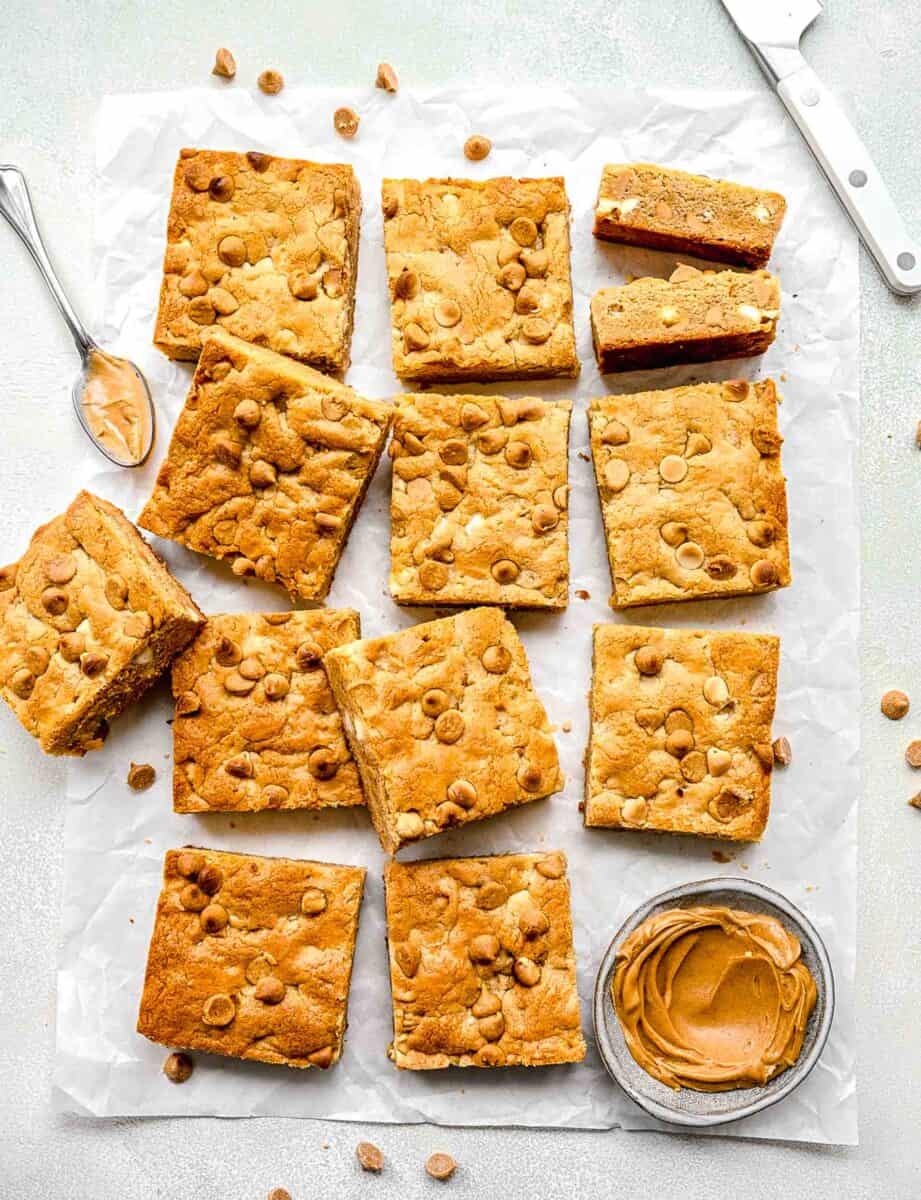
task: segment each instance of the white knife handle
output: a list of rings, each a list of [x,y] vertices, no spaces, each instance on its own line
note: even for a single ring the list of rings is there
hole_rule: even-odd
[[[921,291],[921,246],[910,237],[881,177],[857,133],[831,94],[809,66],[804,65],[778,83],[778,92],[855,226],[890,289],[899,294],[910,295]]]

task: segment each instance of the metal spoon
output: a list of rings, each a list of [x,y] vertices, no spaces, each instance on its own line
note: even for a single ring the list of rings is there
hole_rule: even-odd
[[[141,465],[147,458],[153,445],[155,429],[155,412],[147,382],[138,367],[128,360],[108,354],[99,347],[87,331],[73,309],[53,269],[39,232],[25,177],[16,166],[0,163],[0,211],[20,238],[38,267],[74,339],[82,364],[72,388],[73,405],[82,428],[99,451],[117,466],[133,467]],[[139,404],[138,421],[132,446],[123,438],[123,449],[119,449],[119,439],[106,433],[96,433],[89,423],[87,406],[87,384],[99,367],[116,372],[124,372],[123,378],[134,388]]]

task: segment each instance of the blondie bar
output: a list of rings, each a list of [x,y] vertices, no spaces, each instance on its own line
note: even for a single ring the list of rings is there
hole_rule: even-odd
[[[390,1055],[398,1068],[418,1070],[460,1067],[537,1066],[582,1061],[586,1052],[581,1027],[565,856],[556,852],[420,861],[406,864],[390,861],[385,870],[387,921],[395,1034]]]
[[[625,625],[595,625],[590,706],[591,728],[585,776],[585,825],[694,834],[738,841],[758,841],[768,820],[772,763],[771,724],[775,707],[780,639],[768,635],[648,628]]]
[[[146,529],[202,553],[229,561],[235,574],[280,583],[293,599],[319,600],[326,595],[350,529],[381,454],[391,420],[390,405],[363,398],[348,387],[316,371],[217,330],[205,339],[193,382],[152,493],[138,521]]]
[[[321,660],[327,650],[360,637],[359,615],[353,610],[319,609],[307,611],[210,615],[202,632],[172,665],[172,687],[175,700],[173,798],[177,812],[311,808],[354,805],[364,802],[356,765],[348,750],[339,714]]]
[[[440,605],[497,604],[507,607],[563,609],[568,601],[568,438],[572,402],[424,393],[395,398],[394,436],[389,449],[393,461],[390,593],[398,603]]]
[[[384,179],[382,190],[385,250],[392,305],[393,370],[404,379],[424,381],[518,379],[578,375],[579,368],[573,328],[569,254],[569,205],[562,178],[528,179],[497,178],[483,181],[452,179],[426,180]]]
[[[352,966],[365,873],[364,868],[187,848],[167,851],[149,954],[137,1030],[152,1041],[183,1050],[195,1050],[299,1068],[332,1066],[341,1056]]]
[[[766,265],[785,214],[786,199],[778,193],[645,163],[606,165],[603,170],[595,210],[594,235],[601,239],[672,251],[756,269]]]
[[[615,608],[701,598],[750,594],[790,584],[786,493],[780,458],[781,438],[777,426],[777,397],[774,382],[733,381],[593,399],[589,407],[590,441],[606,536],[613,589],[610,604]]]
[[[355,295],[361,202],[359,185],[351,166],[308,162],[260,153],[183,149],[175,168],[162,282],[154,342],[170,359],[196,359],[205,333],[214,327],[332,373],[348,366]]]
[[[381,637],[359,641],[328,651],[324,662],[361,775],[369,811],[385,851],[395,853],[402,845],[549,795],[562,787],[557,754],[543,707],[533,690],[524,649],[514,628],[496,608],[476,608]]]
[[[0,693],[23,725],[49,754],[81,755],[102,745],[109,723],[149,687],[199,629],[204,618],[186,591],[173,577],[117,507],[83,490],[64,513],[38,529],[19,562],[0,569]]]
[[[643,277],[623,286],[601,289],[591,299],[591,325],[599,370],[604,373],[751,356],[763,353],[774,340],[780,308],[780,286],[777,278],[762,270],[752,273],[701,271],[682,263],[667,280]]]

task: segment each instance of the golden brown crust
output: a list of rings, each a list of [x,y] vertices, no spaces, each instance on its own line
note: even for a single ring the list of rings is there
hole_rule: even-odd
[[[453,179],[384,179],[382,189],[385,248],[392,306],[392,337],[394,372],[404,379],[426,381],[519,379],[578,375],[579,367],[574,338],[569,258],[569,206],[563,178],[515,179],[505,177],[481,181]]]
[[[341,1057],[352,965],[365,872],[364,868],[187,848],[167,851],[137,1028],[148,1039],[168,1046],[302,1068],[331,1066]]]
[[[752,273],[699,271],[682,263],[668,280],[644,277],[624,286],[601,289],[591,299],[591,323],[598,366],[602,373],[664,367],[668,365],[745,357],[763,353],[774,340],[780,308],[780,285],[778,279],[764,270]]]
[[[395,397],[394,435],[390,447],[393,466],[390,594],[401,604],[498,604],[506,607],[563,609],[568,601],[568,437],[572,402],[423,393]]]
[[[776,699],[780,639],[770,635],[644,628],[625,625],[595,625],[593,643],[593,675],[590,701],[591,731],[586,764],[585,825],[685,833],[739,841],[759,841],[768,819],[772,765],[771,727]]]
[[[781,438],[777,425],[777,393],[772,380],[757,383],[735,380],[591,400],[588,414],[592,455],[604,523],[613,590],[610,602],[613,608],[767,591],[790,584],[786,491],[780,456]]]
[[[322,663],[323,652],[360,637],[359,615],[353,610],[322,609],[309,611],[209,615],[201,633],[172,666],[172,690],[175,698],[173,800],[177,812],[339,807],[364,803],[357,768],[347,746],[341,722]]]
[[[0,569],[0,693],[26,729],[48,754],[81,755],[102,745],[108,722],[139,698],[201,626],[203,617],[187,592],[170,574],[119,508],[83,490],[64,513],[38,529],[18,564]]]
[[[595,211],[594,234],[601,239],[690,254],[716,261],[753,268],[765,267],[785,214],[786,202],[781,194],[647,163],[607,164],[603,169]]]
[[[257,153],[183,149],[175,168],[160,300],[153,342],[171,359],[196,359],[205,332],[215,327],[326,371],[340,372],[348,365],[356,284],[361,196],[351,165],[315,163]]]
[[[566,858],[560,851],[475,858],[432,860],[403,864],[391,861],[385,869],[388,935],[394,1015],[394,1038],[391,1056],[398,1068],[423,1070],[451,1067],[538,1066],[582,1061],[586,1047],[581,1033]]]
[[[186,403],[177,423],[154,490],[138,521],[144,528],[216,558],[230,560],[235,573],[280,583],[293,599],[321,600],[327,593],[350,528],[379,459],[391,421],[390,405],[361,397],[350,388],[314,370],[216,330],[206,339]]]
[[[353,754],[358,762],[369,810],[384,849],[392,854],[405,844],[551,794],[562,786],[557,754],[545,712],[532,687],[526,656],[517,632],[497,608],[477,608],[378,638],[356,641],[327,653],[324,660]]]

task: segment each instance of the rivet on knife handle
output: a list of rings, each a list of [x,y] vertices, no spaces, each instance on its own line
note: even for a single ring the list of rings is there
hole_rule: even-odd
[[[810,67],[805,65],[780,81],[777,90],[843,205],[853,220],[868,251],[874,259],[888,286],[898,294],[909,295],[921,292],[921,246],[910,237],[882,179],[859,136],[838,104]]]

